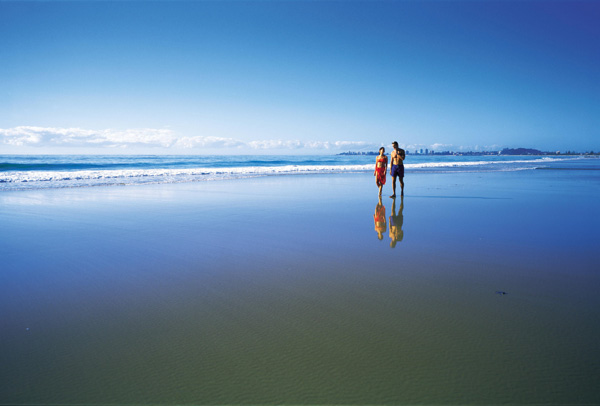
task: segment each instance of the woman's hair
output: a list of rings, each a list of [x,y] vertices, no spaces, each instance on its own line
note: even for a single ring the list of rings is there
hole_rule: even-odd
[[[379,150],[380,153],[383,149],[383,152],[385,152],[385,148],[383,147],[382,146]]]

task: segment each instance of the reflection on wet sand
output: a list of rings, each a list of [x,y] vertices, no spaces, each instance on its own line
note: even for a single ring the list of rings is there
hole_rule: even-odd
[[[397,243],[402,241],[404,237],[403,222],[404,196],[400,197],[400,205],[397,212],[396,207],[396,198],[393,199],[392,206],[392,211],[389,217],[389,227],[390,247],[395,248]],[[388,230],[388,223],[386,217],[386,210],[380,197],[376,206],[374,216],[373,214],[374,222],[374,227],[379,240],[383,240],[384,233]]]
[[[403,241],[404,233],[402,229],[403,223],[403,213],[404,203],[403,205],[404,196],[401,196],[401,201],[397,216],[396,213],[396,198],[393,199],[392,208],[392,213],[389,219],[390,226],[389,229],[389,236],[391,240],[390,245],[391,249],[395,247],[397,243]]]
[[[381,196],[379,196],[379,199],[375,209],[374,218],[374,222],[375,230],[378,234],[378,239],[381,240],[383,239],[383,235],[387,229],[385,206],[383,206]]]

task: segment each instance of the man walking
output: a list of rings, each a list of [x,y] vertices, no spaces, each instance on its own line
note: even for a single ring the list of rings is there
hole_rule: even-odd
[[[404,175],[404,166],[403,162],[405,158],[405,152],[403,149],[399,148],[398,144],[395,140],[392,144],[393,150],[391,153],[391,163],[390,174],[392,178],[393,195],[389,196],[392,198],[396,198],[396,178],[399,178],[401,189],[401,196],[405,195],[404,194],[404,183],[403,179]]]

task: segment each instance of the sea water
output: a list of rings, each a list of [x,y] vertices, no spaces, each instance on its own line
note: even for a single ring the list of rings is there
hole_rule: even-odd
[[[381,240],[374,226],[374,212],[380,203],[372,173],[373,157],[331,157],[253,158],[173,157],[178,166],[225,168],[263,167],[364,165],[366,169],[306,176],[279,176],[283,171],[241,180],[193,181],[131,187],[63,187],[69,180],[22,182],[35,189],[0,192],[0,404],[166,404],[349,404],[599,404],[600,275],[597,267],[600,185],[599,159],[551,157],[408,157],[405,199],[382,198],[389,225]],[[78,169],[70,168],[75,157],[52,157],[53,172],[64,174],[79,170],[166,170],[168,157],[80,157]],[[392,248],[389,216],[402,216],[402,239]],[[139,184],[148,177],[119,178],[122,183]]]
[[[373,170],[375,157],[366,155],[314,155],[292,156],[280,155],[272,156],[258,155],[236,156],[189,156],[157,155],[142,156],[104,155],[0,155],[0,191],[12,190],[79,187],[109,185],[130,185],[156,183],[178,183],[281,175],[368,172]],[[448,155],[407,155],[405,162],[406,173],[439,172],[477,172],[549,169],[566,166],[580,168],[598,166],[598,157],[542,156],[515,156],[493,155],[474,156]]]

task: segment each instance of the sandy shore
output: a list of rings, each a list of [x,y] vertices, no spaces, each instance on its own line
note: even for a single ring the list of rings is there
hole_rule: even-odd
[[[253,404],[530,403],[600,403],[598,359],[600,324],[600,279],[597,264],[600,189],[596,179],[546,171],[530,171],[519,173],[420,174],[407,177],[404,201],[383,197],[385,227],[379,240],[374,218],[378,201],[374,178],[366,174],[287,176],[187,184],[45,190],[0,193],[0,266],[0,306],[3,327],[0,333],[0,404],[66,403],[89,404]]]

